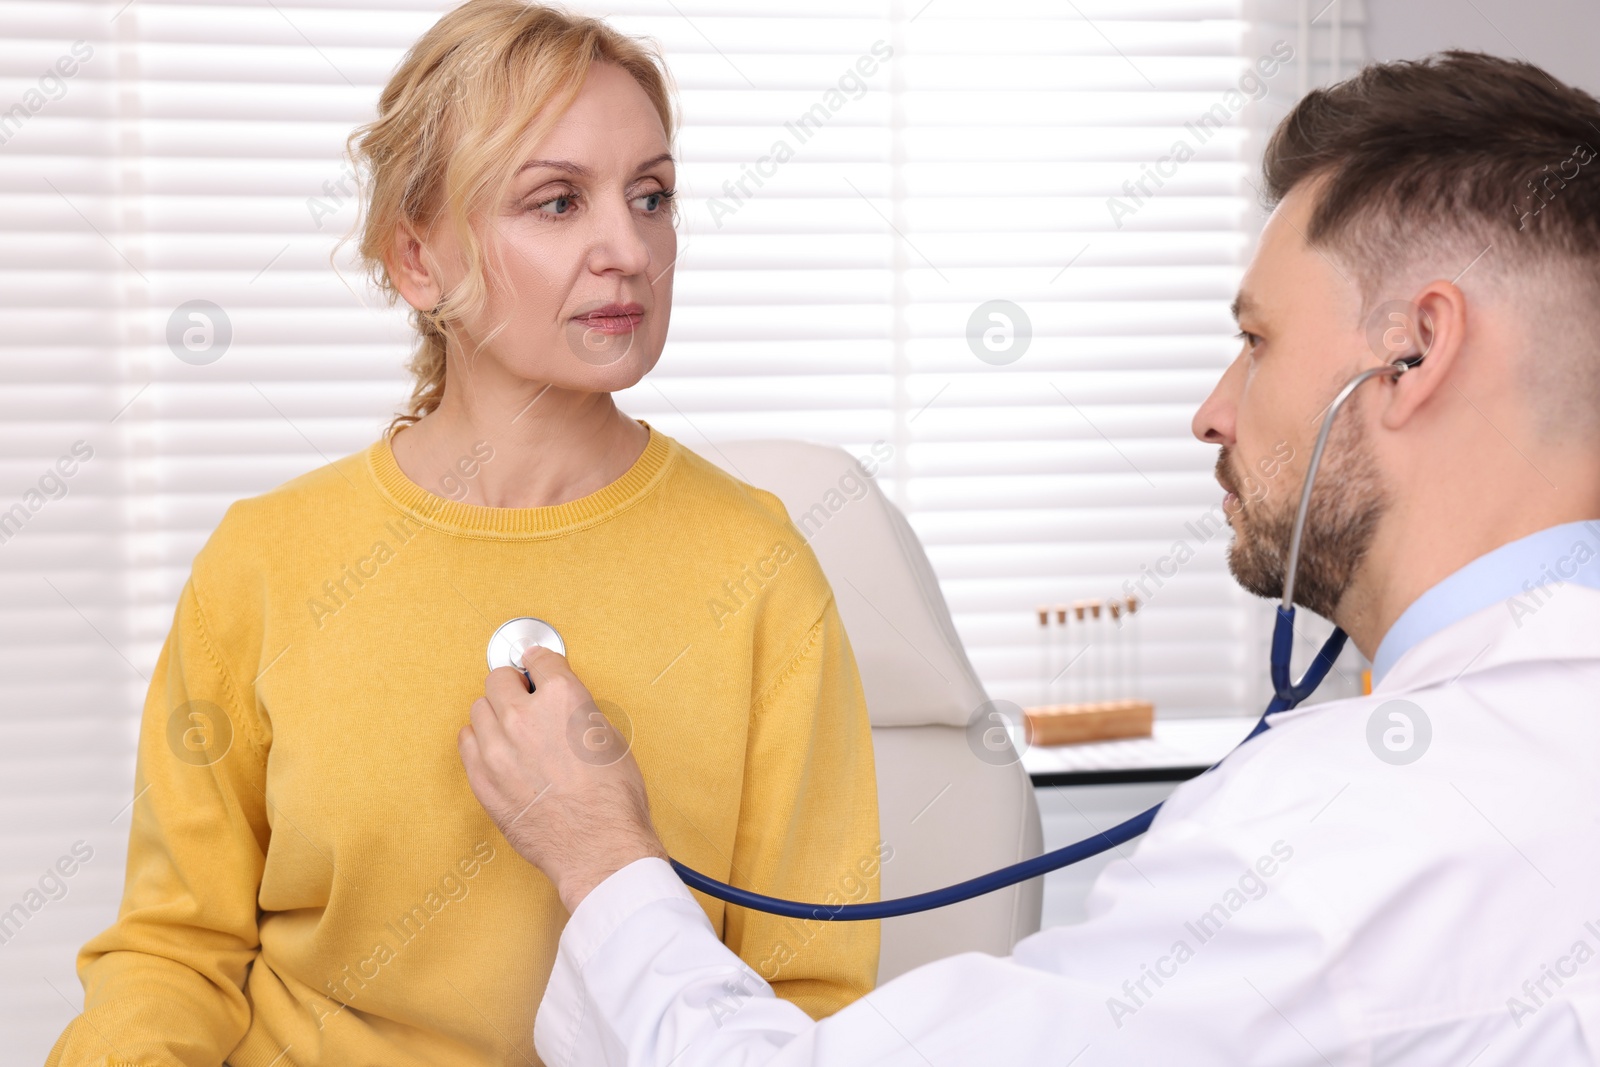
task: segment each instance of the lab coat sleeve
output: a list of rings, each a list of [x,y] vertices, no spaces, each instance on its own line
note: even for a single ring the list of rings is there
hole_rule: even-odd
[[[769,1062],[791,1039],[815,1025],[805,1011],[781,998],[717,937],[703,910],[664,860],[651,858],[635,861],[600,884],[579,904],[563,932],[553,973],[536,1018],[534,1037],[539,1057],[549,1066],[672,1064],[676,1067],[723,1064],[752,1067]]]
[[[139,738],[124,893],[115,923],[89,941],[78,954],[78,973],[85,990],[84,1011],[71,1022],[50,1053],[45,1067],[119,1067],[140,1064],[218,1067],[246,1032],[251,1012],[242,987],[258,949],[257,898],[269,832],[266,814],[264,729],[251,696],[231,676],[212,637],[192,579],[182,589],[174,621],[148,689]]]
[[[1075,1067],[1153,1063],[1327,1067],[1319,1048],[1338,1048],[1340,994],[1325,978],[1332,945],[1291,901],[1296,853],[1288,841],[1227,841],[1186,820],[1159,822],[1134,857],[1113,862],[1095,885],[1085,923],[1048,929],[1021,942],[1011,958],[969,953],[930,963],[898,978],[818,1023],[772,995],[770,989],[718,940],[700,908],[663,860],[638,860],[595,889],[570,918],[535,1025],[535,1047],[550,1067],[606,1065],[693,1067],[925,1067],[930,1063],[1070,1063]]]

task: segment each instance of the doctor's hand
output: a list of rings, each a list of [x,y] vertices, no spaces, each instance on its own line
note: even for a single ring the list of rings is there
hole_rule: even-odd
[[[639,858],[667,856],[651,825],[643,779],[625,740],[601,713],[591,696],[562,655],[535,645],[522,658],[536,689],[531,693],[515,668],[499,667],[487,676],[484,696],[472,704],[469,723],[458,733],[458,747],[471,789],[511,846],[550,878],[569,914],[598,883]]]

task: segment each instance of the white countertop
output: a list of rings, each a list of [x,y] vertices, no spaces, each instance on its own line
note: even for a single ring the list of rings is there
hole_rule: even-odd
[[[1142,770],[1209,766],[1216,762],[1246,736],[1257,720],[1255,716],[1232,716],[1223,718],[1156,718],[1153,737],[1055,746],[1033,746],[1023,754],[1022,764],[1029,774]]]

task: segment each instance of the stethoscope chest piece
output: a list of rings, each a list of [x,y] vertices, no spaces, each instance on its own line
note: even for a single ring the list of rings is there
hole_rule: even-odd
[[[522,657],[529,648],[536,646],[544,647],[564,656],[566,651],[563,639],[553,626],[542,620],[530,617],[520,617],[508,620],[495,631],[488,642],[487,661],[490,670],[506,666],[514,667],[528,677],[522,665]]]

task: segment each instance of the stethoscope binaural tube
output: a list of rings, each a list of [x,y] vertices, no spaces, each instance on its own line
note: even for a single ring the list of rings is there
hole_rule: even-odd
[[[1415,355],[1363,371],[1348,381],[1330,404],[1323,418],[1303,483],[1285,566],[1284,594],[1276,613],[1269,661],[1271,678],[1275,695],[1273,703],[1282,702],[1282,707],[1269,706],[1266,714],[1294,707],[1310,696],[1326,675],[1326,668],[1313,678],[1310,669],[1299,683],[1292,682],[1290,676],[1295,610],[1293,599],[1305,525],[1310,508],[1315,481],[1335,417],[1359,385],[1380,375],[1396,379],[1422,361],[1422,355]],[[1329,667],[1341,652],[1348,636],[1337,626],[1325,643],[1314,666],[1327,658]],[[1249,740],[1266,727],[1264,718],[1245,740]]]
[[[859,921],[890,918],[952,905],[1061,869],[1128,842],[1146,831],[1162,805],[1158,804],[1097,835],[948,887],[890,900],[855,904],[813,904],[785,900],[734,887],[706,876],[675,860],[668,860],[684,884],[718,900],[752,910],[790,918],[841,921]],[[1350,395],[1364,382],[1380,375],[1398,376],[1421,360],[1415,357],[1361,372],[1344,386],[1326,411],[1307,470],[1286,561],[1284,599],[1276,611],[1270,659],[1274,695],[1253,729],[1228,755],[1265,730],[1269,716],[1298,706],[1318,688],[1340,654],[1347,639],[1345,632],[1336,628],[1298,682],[1290,679],[1294,615],[1292,596],[1303,534],[1315,479],[1334,418]]]
[[[1293,598],[1305,525],[1310,507],[1315,481],[1335,417],[1349,398],[1362,383],[1379,376],[1399,377],[1414,363],[1403,360],[1365,370],[1348,381],[1330,404],[1323,418],[1303,483],[1285,566],[1283,598],[1276,612],[1269,659],[1270,675],[1275,695],[1262,720],[1245,740],[1252,738],[1264,728],[1266,715],[1297,706],[1313,693],[1325,676],[1327,668],[1313,677],[1310,670],[1297,684],[1290,678],[1295,612]],[[1326,659],[1329,667],[1342,651],[1348,635],[1336,627],[1320,651],[1314,667]]]
[[[1372,378],[1382,375],[1397,378],[1415,364],[1410,361],[1402,360],[1363,371],[1347,382],[1327,408],[1314,447],[1303,484],[1285,567],[1284,590],[1280,609],[1293,612],[1293,597],[1305,523],[1308,514],[1315,481],[1335,417],[1344,404],[1360,385]],[[1281,695],[1285,690],[1275,682],[1275,688]]]

